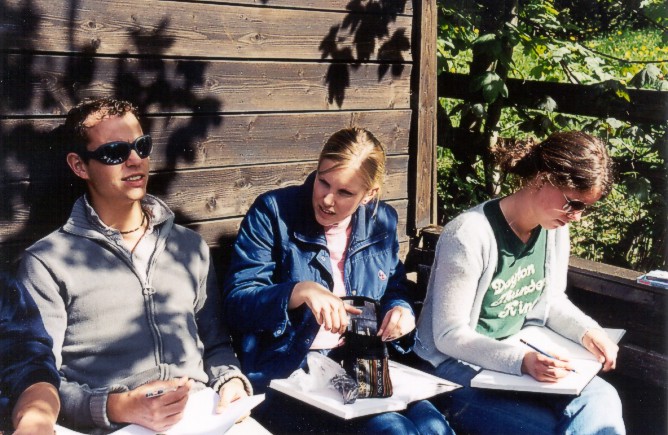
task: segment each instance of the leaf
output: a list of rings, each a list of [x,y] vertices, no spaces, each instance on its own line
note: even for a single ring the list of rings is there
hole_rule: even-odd
[[[545,98],[544,98],[538,102],[537,107],[538,109],[546,111],[550,113],[555,111],[556,110],[558,105],[557,105],[556,101],[549,96],[545,96]]]
[[[647,178],[643,177],[628,177],[623,180],[623,184],[625,185],[627,189],[629,194],[635,197],[639,200],[644,202],[648,200],[650,195],[651,189],[651,183]]]
[[[486,115],[486,111],[484,105],[480,103],[476,104],[475,104],[471,107],[471,111],[477,119],[482,120]]]
[[[569,126],[571,123],[571,119],[568,117],[561,114],[559,114],[554,117],[554,122],[563,128]]]
[[[544,71],[544,69],[543,65],[539,64],[532,68],[529,73],[531,77],[538,79],[542,78]]]
[[[507,87],[504,81],[502,89],[500,93],[500,95],[504,98],[508,98],[509,94],[509,92]]]
[[[508,96],[508,91],[504,81],[496,74],[494,73],[495,78],[487,80],[483,85],[482,90],[483,97],[486,102],[491,103],[497,100],[499,96],[506,97]]]
[[[462,113],[470,111],[470,107],[468,103],[462,103],[455,105],[448,113],[449,117],[454,115],[458,112],[462,112]]]
[[[555,50],[551,51],[551,57],[552,55],[554,61],[557,62],[561,61],[564,57],[570,54],[570,50],[566,47],[560,47]]]
[[[496,35],[492,33],[488,33],[490,34],[485,34],[478,37],[473,43],[473,45],[476,45],[488,43],[488,42],[496,40]]]
[[[496,80],[500,80],[500,78],[495,72],[487,71],[474,77],[470,84],[470,90],[474,91],[480,90],[484,86]]]
[[[615,129],[619,129],[620,127],[624,126],[624,122],[619,120],[615,118],[607,118],[606,121],[607,124],[611,127]]]
[[[494,59],[498,59],[501,55],[503,51],[501,41],[497,38],[495,34],[486,34],[481,36],[474,40],[472,44],[472,48],[475,54],[485,55],[490,57]]]
[[[621,88],[620,88],[615,91],[615,93],[616,95],[621,98],[628,102],[630,102],[630,96],[626,90]]]
[[[646,88],[652,88],[657,87],[659,79],[661,72],[659,68],[652,64],[648,64],[640,71],[629,81],[629,85],[639,89]]]

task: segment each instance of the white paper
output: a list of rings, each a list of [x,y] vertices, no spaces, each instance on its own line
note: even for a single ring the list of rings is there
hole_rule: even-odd
[[[322,388],[312,391],[304,391],[288,379],[272,380],[270,384],[271,388],[303,401],[311,405],[345,419],[385,412],[405,410],[408,403],[428,398],[438,394],[451,391],[460,387],[459,385],[446,380],[395,362],[389,361],[390,375],[393,387],[393,396],[386,398],[372,398],[358,399],[352,404],[344,404],[341,394],[332,388]]]
[[[526,345],[519,342],[521,338],[548,353],[556,353],[568,358],[575,371],[553,383],[541,382],[526,374],[520,376],[488,370],[483,370],[471,380],[471,387],[517,391],[536,392],[576,395],[594,378],[603,366],[594,355],[582,346],[544,327],[536,326],[529,326],[504,341],[528,349]],[[613,342],[618,342],[625,333],[624,329],[604,329]]]
[[[56,435],[86,435],[84,434],[67,428],[56,424],[54,430],[55,428],[55,431]]]
[[[219,395],[210,388],[207,388],[198,392],[191,394],[186,405],[183,419],[170,429],[161,433],[172,435],[219,435],[225,433],[242,416],[246,414],[264,399],[264,395],[257,395],[240,399],[230,404],[226,410],[220,414],[215,413]],[[138,425],[132,424],[112,433],[116,435],[155,435],[156,432]]]

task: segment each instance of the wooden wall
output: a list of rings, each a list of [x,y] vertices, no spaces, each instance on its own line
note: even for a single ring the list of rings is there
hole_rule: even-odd
[[[314,168],[319,149],[330,134],[349,125],[370,128],[386,146],[389,154],[387,185],[383,197],[397,209],[401,218],[400,235],[405,252],[416,225],[428,223],[433,189],[431,158],[433,151],[433,123],[421,124],[419,112],[433,113],[435,78],[419,72],[435,66],[431,56],[420,59],[422,27],[435,30],[433,2],[398,0],[286,0],[178,1],[3,0],[0,4],[0,140],[0,268],[11,267],[23,248],[62,224],[82,186],[67,170],[57,128],[70,108],[85,97],[106,95],[131,100],[141,108],[143,129],[154,137],[149,192],[161,196],[178,215],[178,221],[200,231],[211,247],[226,247],[233,239],[241,219],[256,196],[266,190],[301,182]]]

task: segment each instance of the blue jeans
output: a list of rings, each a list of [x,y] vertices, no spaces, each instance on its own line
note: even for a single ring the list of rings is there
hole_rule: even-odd
[[[449,360],[434,368],[427,364],[422,369],[464,386],[450,394],[438,396],[432,400],[438,409],[442,410],[457,432],[469,434],[579,434],[625,434],[621,403],[616,389],[600,378],[596,376],[579,396],[566,396],[551,394],[521,393],[515,392],[470,388],[470,381],[478,371],[455,360]]]
[[[273,434],[321,433],[352,434],[394,434],[398,435],[439,434],[450,435],[454,434],[444,416],[428,401],[424,400],[410,404],[406,410],[401,412],[389,412],[347,420],[341,418],[307,405],[300,401],[268,389],[266,393],[266,399],[252,411],[252,416]]]

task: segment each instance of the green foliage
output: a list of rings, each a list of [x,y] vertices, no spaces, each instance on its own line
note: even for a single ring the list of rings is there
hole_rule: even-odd
[[[481,162],[479,160],[476,165],[478,175],[470,175],[464,178],[457,176],[456,168],[461,164],[449,149],[442,147],[438,147],[438,164],[437,171],[439,182],[438,188],[439,210],[439,223],[444,224],[465,210],[480,202],[484,201],[487,197],[482,180]]]
[[[658,67],[652,64],[649,64],[639,72],[629,81],[629,85],[639,89],[655,89],[661,91],[668,91],[668,81],[663,79],[663,75]]]
[[[485,7],[498,9],[498,15],[509,1],[489,2],[441,0],[438,45],[439,70],[468,74],[471,63],[482,58],[493,60],[492,66],[471,78],[471,90],[479,93],[485,102],[441,100],[450,125],[457,130],[469,130],[475,136],[480,126],[490,122],[489,105],[509,95],[500,67],[509,72],[510,77],[547,81],[595,84],[596,95],[586,103],[605,107],[619,101],[630,101],[628,88],[668,91],[668,6],[661,0],[630,2],[614,0],[528,0],[521,3],[517,21],[492,28],[484,21]],[[561,114],[554,100],[548,97],[530,107],[505,107],[497,124],[485,126],[487,131],[498,131],[501,137],[523,138],[530,135],[540,139],[557,130],[583,130],[604,138],[610,145],[610,151],[617,164],[619,179],[612,193],[598,204],[598,211],[572,227],[574,253],[583,257],[638,270],[645,270],[662,267],[665,263],[660,247],[666,236],[666,148],[668,140],[668,122],[658,125],[639,125],[612,118],[597,119]],[[440,222],[445,222],[463,210],[493,195],[505,195],[512,188],[501,180],[492,193],[485,185],[485,160],[490,153],[471,147],[468,153],[478,153],[473,157],[452,151],[463,145],[451,142],[462,138],[451,134],[439,150],[439,180]],[[511,59],[503,47],[515,46]]]
[[[475,91],[480,90],[486,103],[492,103],[500,97],[508,97],[508,90],[503,79],[499,75],[494,72],[488,71],[476,77],[473,81],[471,90]]]

